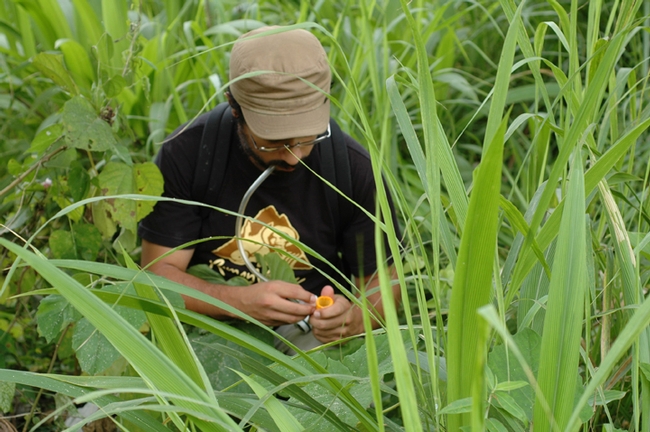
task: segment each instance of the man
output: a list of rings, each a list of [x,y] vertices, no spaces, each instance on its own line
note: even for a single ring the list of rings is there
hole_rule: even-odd
[[[325,51],[316,37],[306,30],[293,30],[255,36],[279,28],[267,27],[244,34],[234,45],[230,60],[230,87],[227,95],[235,122],[224,178],[218,197],[218,207],[236,211],[246,191],[267,167],[274,166],[276,170],[253,192],[245,213],[264,224],[246,221],[241,231],[246,256],[253,262],[256,254],[282,249],[300,284],[277,281],[261,281],[248,270],[234,238],[236,217],[217,211],[204,216],[199,208],[166,201],[157,203],[152,213],[140,223],[139,232],[142,239],[142,265],[155,273],[213,296],[269,326],[305,349],[363,332],[362,311],[334,288],[328,277],[343,283],[344,279],[330,265],[310,255],[263,224],[270,225],[312,249],[343,272],[357,276],[357,287],[364,283],[367,291],[377,287],[373,221],[355,205],[347,221],[336,221],[327,207],[324,182],[311,171],[321,172],[320,146],[328,145],[330,104],[327,95],[330,89],[331,74]],[[197,168],[200,142],[207,116],[203,115],[193,122],[178,129],[165,143],[156,159],[165,179],[164,196],[192,200],[192,181]],[[375,210],[375,187],[368,153],[348,135],[344,135],[351,168],[352,199],[372,214]],[[194,264],[207,264],[226,277],[243,276],[255,283],[247,287],[217,285],[190,275],[185,271]],[[229,312],[186,296],[186,308],[220,319],[235,319]],[[208,237],[216,239],[177,251],[158,259],[170,250],[187,242]],[[313,330],[307,335],[300,335],[293,325],[308,316]],[[380,292],[376,290],[367,297],[379,315],[383,314]],[[322,310],[315,310],[316,295],[334,298],[334,304]],[[399,287],[394,287],[394,297],[399,301]]]

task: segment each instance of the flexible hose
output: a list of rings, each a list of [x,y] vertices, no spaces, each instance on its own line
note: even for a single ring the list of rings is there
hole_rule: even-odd
[[[263,275],[251,262],[244,248],[242,234],[241,230],[243,221],[243,217],[245,210],[252,195],[257,189],[274,170],[275,166],[269,166],[251,185],[242,198],[238,211],[238,214],[236,220],[236,243],[241,256],[247,268],[260,280],[265,282],[269,279]],[[309,323],[309,315],[305,319],[295,324],[302,332],[307,333],[311,331],[311,326]]]

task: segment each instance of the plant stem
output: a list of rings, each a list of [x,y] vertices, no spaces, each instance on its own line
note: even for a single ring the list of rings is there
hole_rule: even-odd
[[[6,187],[0,191],[0,197],[6,194],[18,184],[32,172],[37,169],[41,167],[44,163],[48,162],[51,158],[63,151],[67,149],[67,147],[60,147],[51,153],[45,156],[35,164],[20,175]]]

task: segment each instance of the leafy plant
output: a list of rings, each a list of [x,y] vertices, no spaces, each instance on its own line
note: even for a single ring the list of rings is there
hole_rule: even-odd
[[[650,418],[648,264],[648,136],[649,4],[635,1],[486,1],[274,2],[112,2],[36,0],[0,3],[0,156],[0,213],[3,217],[1,317],[0,409],[29,417],[20,427],[56,429],[73,404],[93,403],[102,408],[84,422],[114,415],[121,427],[131,430],[202,429],[357,430],[646,430]],[[230,44],[245,30],[265,24],[289,24],[315,32],[327,49],[334,76],[331,99],[334,118],[370,151],[377,185],[377,234],[389,237],[403,299],[402,310],[387,301],[393,282],[382,267],[378,273],[387,307],[383,329],[346,343],[290,358],[268,346],[273,331],[245,316],[246,331],[184,310],[178,294],[193,296],[227,309],[215,300],[138,269],[137,221],[151,209],[162,192],[162,182],[151,160],[165,135],[223,99]],[[396,204],[402,226],[392,227],[387,192]],[[50,393],[71,399],[56,405]],[[104,373],[108,376],[79,376],[81,372]],[[366,300],[347,293],[360,306]]]

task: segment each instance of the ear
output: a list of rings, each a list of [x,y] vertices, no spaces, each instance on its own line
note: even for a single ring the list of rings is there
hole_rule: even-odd
[[[229,104],[230,105],[232,114],[234,118],[238,118],[239,116],[238,110],[235,107],[234,100],[231,95],[230,92],[225,92],[225,95]]]

